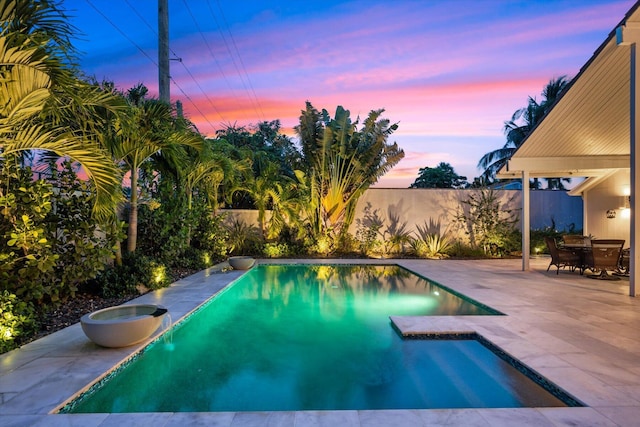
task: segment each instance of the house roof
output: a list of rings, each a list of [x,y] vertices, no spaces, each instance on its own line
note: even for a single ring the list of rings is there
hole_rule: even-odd
[[[631,43],[640,41],[640,2],[637,2],[580,71],[543,119],[537,125],[503,168],[496,174],[500,178],[520,178],[523,171],[528,171],[530,177],[588,177],[585,185],[590,185],[617,170],[630,167],[630,62]]]

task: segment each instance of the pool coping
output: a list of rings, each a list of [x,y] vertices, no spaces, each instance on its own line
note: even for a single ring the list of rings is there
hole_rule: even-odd
[[[600,393],[579,388],[569,382],[569,387],[563,387],[564,378],[558,374],[558,368],[570,369],[561,363],[531,363],[527,359],[532,350],[526,340],[519,343],[505,341],[504,331],[518,321],[512,307],[496,298],[498,305],[472,294],[479,290],[492,290],[493,286],[473,288],[471,294],[455,280],[462,272],[451,275],[451,267],[460,266],[473,276],[473,267],[484,271],[487,262],[471,262],[408,260],[287,260],[283,262],[320,263],[397,264],[499,310],[507,316],[448,316],[445,320],[412,316],[393,319],[408,332],[417,334],[431,331],[476,332],[501,347],[517,358],[590,406],[583,408],[462,409],[428,410],[264,412],[256,413],[162,413],[126,414],[51,414],[53,410],[72,397],[64,392],[75,387],[76,395],[81,388],[75,384],[84,383],[86,388],[98,376],[128,358],[147,343],[124,349],[101,349],[87,341],[78,324],[0,356],[0,425],[143,425],[154,419],[153,425],[178,425],[194,421],[224,425],[263,425],[270,424],[300,426],[334,424],[351,426],[374,425],[447,425],[464,418],[465,424],[490,425],[508,425],[516,420],[519,426],[530,421],[530,425],[556,425],[596,423],[603,425],[624,425],[612,421],[622,416],[634,421],[640,414],[640,403],[631,397],[625,401],[620,397],[612,402]],[[157,303],[167,306],[171,313],[182,319],[245,272],[216,273],[212,270],[206,270],[174,283],[168,288],[141,297],[129,303]],[[512,278],[540,280],[540,273],[517,272],[515,262],[500,262],[502,275]],[[640,373],[639,365],[628,387],[640,387],[640,379],[635,385],[635,379]],[[629,310],[637,309],[640,305],[633,300]],[[586,284],[588,292],[598,292]],[[618,293],[616,299],[628,300]],[[516,326],[510,333],[518,333]],[[544,280],[555,278],[545,275]]]

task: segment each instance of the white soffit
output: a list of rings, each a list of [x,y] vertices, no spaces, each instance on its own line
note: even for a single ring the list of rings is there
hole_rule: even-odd
[[[602,174],[598,176],[592,176],[583,181],[579,184],[566,193],[569,195],[572,196],[582,196],[584,192],[585,192],[598,184],[603,181],[610,176],[616,173],[619,169],[614,169],[612,170],[602,170],[600,171]]]
[[[568,89],[515,153],[507,164],[498,174],[499,178],[519,177],[522,171],[528,171],[532,177],[601,176],[611,169],[630,168],[630,45],[617,43],[615,30],[605,42],[571,83]],[[621,24],[633,27],[640,24],[640,14],[636,5]],[[624,36],[638,33],[629,31]]]

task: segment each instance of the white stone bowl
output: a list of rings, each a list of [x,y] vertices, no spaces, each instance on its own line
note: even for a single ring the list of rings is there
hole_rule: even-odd
[[[246,270],[252,267],[255,263],[255,259],[249,256],[234,256],[229,258],[228,262],[231,267],[238,270]]]
[[[81,326],[86,336],[95,343],[104,347],[125,347],[139,343],[151,336],[161,324],[168,309],[158,305],[148,304],[133,304],[107,308],[84,315],[81,319]]]

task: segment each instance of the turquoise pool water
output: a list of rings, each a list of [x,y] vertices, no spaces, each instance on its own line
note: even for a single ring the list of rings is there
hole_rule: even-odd
[[[433,283],[397,266],[301,266],[262,265],[253,269],[174,329],[171,342],[161,338],[134,359],[65,408],[61,412],[78,413],[107,412],[179,412],[380,409],[567,406],[562,402],[475,340],[402,340],[390,325],[389,315],[483,315],[497,312],[450,293]]]

